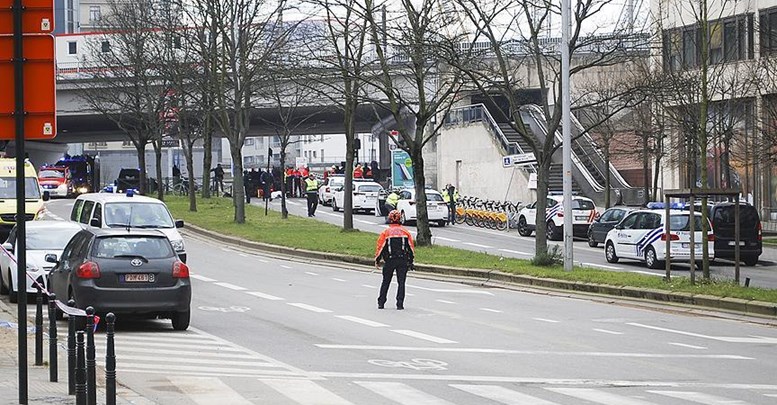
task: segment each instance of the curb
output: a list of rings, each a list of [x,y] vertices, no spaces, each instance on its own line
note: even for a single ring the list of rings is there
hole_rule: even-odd
[[[484,282],[499,282],[541,288],[573,291],[676,304],[682,304],[709,308],[777,319],[777,303],[707,295],[623,286],[567,281],[506,273],[496,270],[472,269],[416,264],[416,271],[445,276],[461,277],[480,280]],[[315,259],[371,266],[374,262],[363,257],[334,253],[313,251],[252,241],[211,231],[188,223],[185,229],[212,239],[243,247],[286,255]]]

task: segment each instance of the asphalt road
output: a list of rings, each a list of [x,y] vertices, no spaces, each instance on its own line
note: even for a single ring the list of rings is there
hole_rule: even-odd
[[[621,405],[674,404],[773,404],[777,399],[777,325],[756,320],[678,307],[654,306],[636,302],[527,289],[509,290],[467,285],[410,275],[404,311],[394,310],[391,299],[384,311],[375,307],[380,276],[369,269],[334,263],[312,263],[306,259],[278,257],[224,245],[184,232],[193,279],[192,326],[186,333],[173,332],[167,320],[129,321],[120,317],[116,339],[119,381],[157,403],[170,404],[460,404],[617,404]],[[444,229],[452,239],[462,231]],[[495,245],[494,238],[485,236],[483,242]]]
[[[516,230],[502,231],[478,228],[464,224],[442,227],[432,226],[433,243],[508,257],[529,259],[534,256],[534,237],[521,237]],[[603,247],[591,248],[584,239],[574,241],[573,255],[575,263],[584,266],[613,271],[631,272],[662,277],[666,271],[649,269],[641,262],[625,260],[613,265],[605,260]],[[777,288],[777,249],[765,247],[759,262],[755,267],[740,266],[740,280],[743,285],[746,278],[750,278],[750,287]],[[372,214],[359,213],[354,215],[354,226],[360,230],[378,233],[385,225],[382,217],[376,217]],[[734,280],[735,269],[732,261],[718,259],[711,267],[711,276],[719,279]],[[334,212],[331,207],[319,205],[314,219],[342,226],[343,212]],[[293,198],[286,201],[289,213],[300,216],[306,216],[307,211],[305,199]],[[677,264],[672,267],[674,276],[689,276],[689,266],[685,264]],[[280,199],[275,199],[270,204],[271,209],[280,210]],[[556,245],[563,251],[563,242],[549,242],[549,246]],[[260,205],[265,204],[257,199],[253,199],[251,204]],[[411,225],[410,232],[415,232]],[[701,271],[696,276],[701,277]]]

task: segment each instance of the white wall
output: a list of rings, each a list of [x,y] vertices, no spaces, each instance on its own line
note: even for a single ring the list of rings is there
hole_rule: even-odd
[[[469,125],[443,128],[437,143],[437,183],[440,188],[449,183],[456,186],[456,173],[457,161],[461,160],[458,187],[460,195],[501,201],[506,199],[513,202],[530,202],[536,199],[534,190],[528,190],[528,173],[519,168],[503,168],[501,147],[482,123],[473,123]]]

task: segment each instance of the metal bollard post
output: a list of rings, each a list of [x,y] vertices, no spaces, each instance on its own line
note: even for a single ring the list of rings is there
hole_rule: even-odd
[[[49,328],[49,358],[50,382],[58,382],[58,372],[57,349],[57,329],[56,318],[57,316],[56,299],[55,293],[49,296],[48,308]]]
[[[68,395],[76,395],[76,383],[75,379],[76,361],[76,353],[75,320],[75,316],[68,316],[68,334],[67,349],[68,371]],[[71,299],[67,302],[69,307],[75,307],[75,301]]]
[[[42,305],[43,301],[41,287],[37,285],[36,305],[35,326],[35,365],[39,366],[43,365],[43,324]]]
[[[114,335],[115,315],[112,313],[108,313],[106,317],[106,336],[107,340],[106,349],[106,365],[105,370],[106,392],[106,405],[116,405],[116,363],[114,343]]]
[[[86,377],[87,399],[87,405],[96,405],[96,365],[95,352],[94,329],[94,308],[90,306],[86,308]]]
[[[76,331],[76,374],[75,372],[76,379],[75,388],[76,400],[76,405],[87,405],[86,390],[86,376],[85,363],[84,340],[84,331]]]

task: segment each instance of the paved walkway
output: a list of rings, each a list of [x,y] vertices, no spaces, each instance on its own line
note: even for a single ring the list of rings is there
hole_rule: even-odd
[[[34,366],[34,316],[28,316],[28,404],[75,404],[75,396],[68,395],[67,370],[67,355],[66,348],[67,330],[64,322],[59,322],[58,329],[58,377],[59,382],[49,382],[49,374],[48,359],[49,355],[47,334],[44,334],[44,366]],[[15,305],[10,306],[4,301],[0,301],[0,404],[19,404],[18,391],[18,339],[16,317],[17,309]],[[117,404],[135,404],[144,405],[153,403],[121,385],[121,379],[119,375],[117,391]],[[98,404],[105,404],[104,377],[104,369],[100,366],[105,360],[97,358],[97,377],[98,381],[97,398]],[[96,345],[104,344],[104,335],[97,335]],[[28,314],[34,314],[35,304],[28,304]],[[46,317],[46,310],[44,307],[44,325],[48,324]]]

